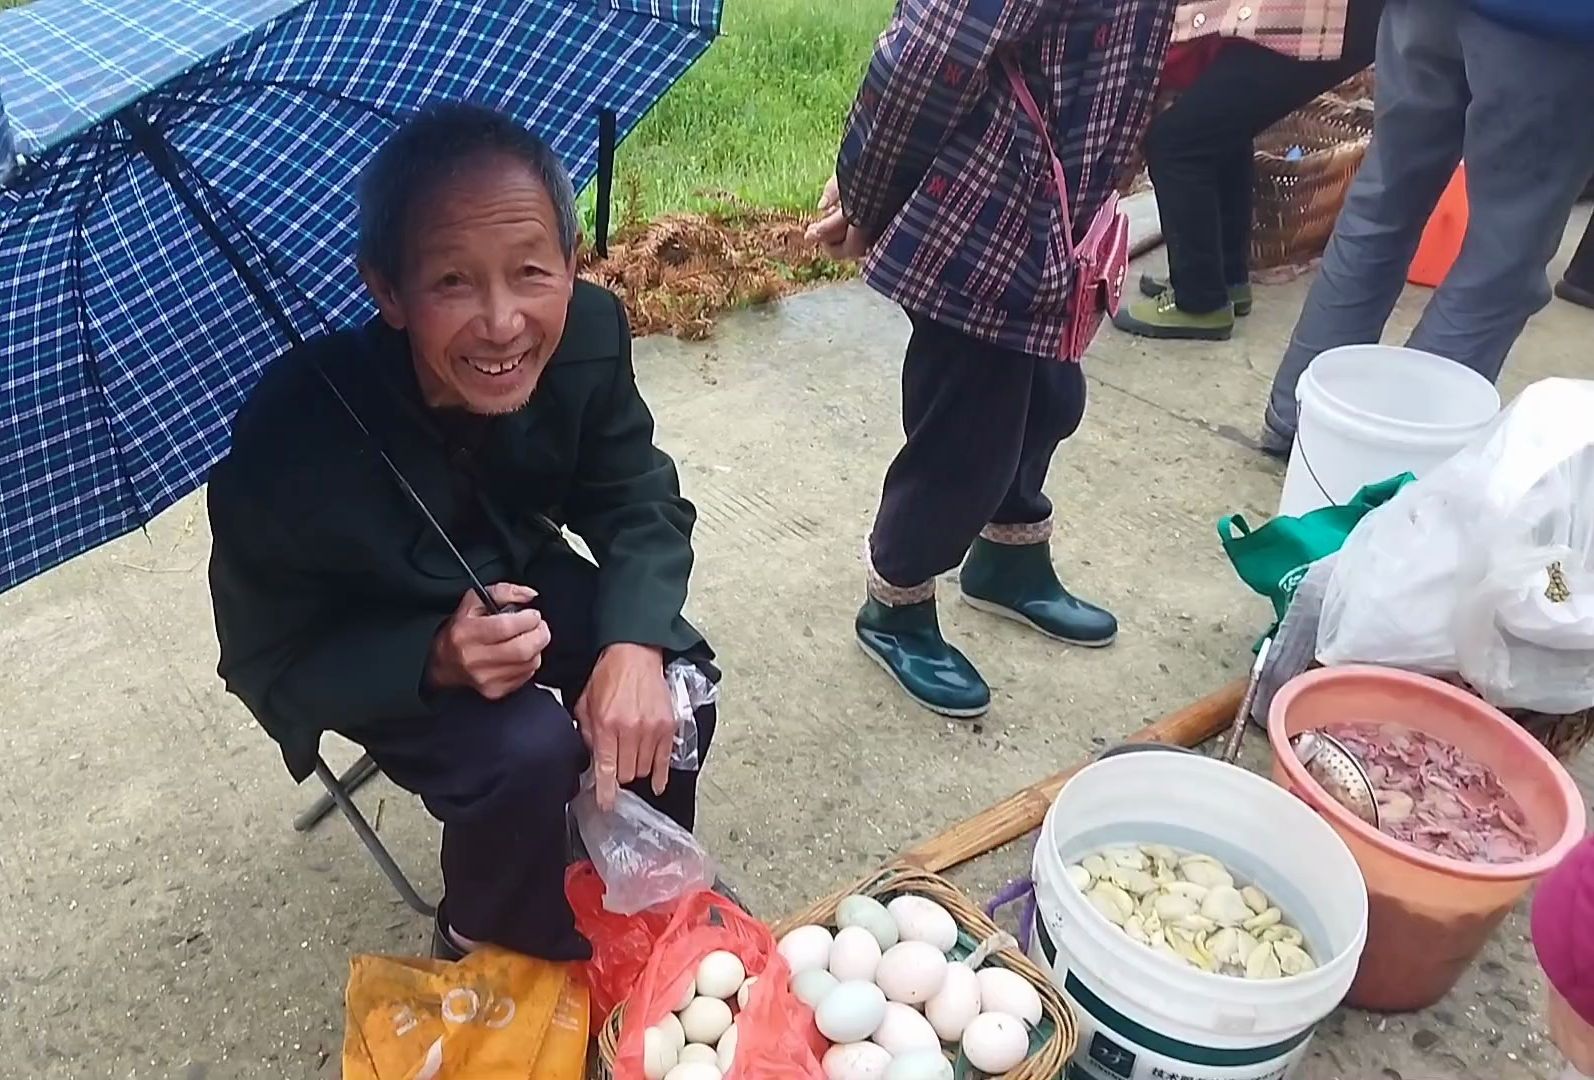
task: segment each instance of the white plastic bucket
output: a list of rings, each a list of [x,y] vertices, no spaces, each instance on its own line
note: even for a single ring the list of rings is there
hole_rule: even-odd
[[[1366,937],[1368,904],[1365,883],[1351,852],[1329,825],[1289,792],[1245,770],[1197,755],[1145,753],[1105,759],[1088,766],[1068,782],[1045,818],[1033,861],[1037,912],[1030,954],[1072,1004],[1081,1038],[1066,1075],[1071,1080],[1278,1080],[1303,1058],[1316,1024],[1340,1004],[1354,977]],[[1152,842],[1212,855],[1227,865],[1241,882],[1261,887],[1303,933],[1318,969],[1280,980],[1249,981],[1186,968],[1131,940],[1097,911],[1067,878],[1064,867],[1105,846]]]
[[[1344,346],[1326,351],[1313,360],[1298,384],[1299,420],[1279,509],[1280,516],[1298,516],[1319,508],[1348,503],[1360,488],[1410,471],[1419,477],[1457,452],[1500,411],[1499,393],[1487,379],[1461,364],[1421,351],[1377,344]]]

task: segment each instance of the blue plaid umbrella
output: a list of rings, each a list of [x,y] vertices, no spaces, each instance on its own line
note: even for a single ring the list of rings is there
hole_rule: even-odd
[[[402,117],[436,101],[471,100],[507,111],[551,142],[581,187],[600,172],[600,237],[606,223],[606,161],[614,146],[703,52],[719,29],[718,0],[39,0],[0,19],[0,591],[142,524],[197,487],[226,448],[231,419],[265,364],[297,339],[364,318],[370,310],[352,263],[354,231],[353,179],[371,154]]]

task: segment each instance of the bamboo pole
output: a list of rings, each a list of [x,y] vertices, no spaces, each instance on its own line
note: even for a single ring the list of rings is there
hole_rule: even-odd
[[[1088,759],[1032,784],[996,804],[901,853],[900,860],[923,869],[939,873],[1021,837],[1040,825],[1052,802],[1069,778],[1089,763]],[[1231,724],[1246,690],[1246,679],[1239,679],[1135,732],[1124,741],[1131,743],[1164,743],[1191,748],[1224,731]]]

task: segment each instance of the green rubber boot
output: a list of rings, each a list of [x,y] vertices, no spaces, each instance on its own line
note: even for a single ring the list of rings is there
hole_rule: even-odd
[[[991,699],[989,687],[969,660],[940,634],[935,599],[895,608],[870,598],[862,607],[855,623],[858,642],[868,656],[875,660],[916,703],[937,714],[958,718],[978,717],[988,711]]]
[[[1248,283],[1227,286],[1229,298],[1237,317],[1248,317],[1253,309],[1254,301],[1252,286]],[[1148,297],[1158,297],[1169,291],[1171,287],[1169,280],[1145,272],[1140,279],[1139,284],[1141,295]]]
[[[1216,312],[1200,314],[1186,312],[1176,306],[1172,291],[1167,291],[1156,297],[1148,297],[1123,304],[1112,318],[1115,327],[1137,336],[1160,339],[1205,340],[1229,340],[1236,324],[1233,303],[1227,303]]]
[[[1104,647],[1113,643],[1117,634],[1117,620],[1109,612],[1072,596],[1061,584],[1054,570],[1049,543],[1017,544],[998,544],[982,537],[975,540],[961,572],[962,593],[966,602],[975,608],[1022,623],[1057,641],[1087,647]]]

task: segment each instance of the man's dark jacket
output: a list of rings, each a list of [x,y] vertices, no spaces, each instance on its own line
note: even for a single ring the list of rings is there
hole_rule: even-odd
[[[680,494],[675,466],[653,443],[653,420],[635,385],[628,327],[618,299],[596,286],[576,284],[566,330],[528,406],[512,415],[454,422],[422,406],[406,335],[377,322],[310,341],[272,363],[235,421],[232,449],[210,476],[208,506],[214,540],[210,578],[224,680],[274,738],[296,780],[309,775],[322,732],[430,714],[421,686],[430,642],[469,588],[466,575],[381,462],[378,441],[441,522],[461,525],[455,539],[483,582],[517,581],[531,559],[569,550],[559,528],[566,525],[586,542],[600,567],[595,615],[598,648],[620,641],[657,646],[673,654],[710,655],[699,634],[681,617],[694,555],[689,542],[696,511]],[[361,432],[314,371],[318,361],[370,429],[375,441]]]

